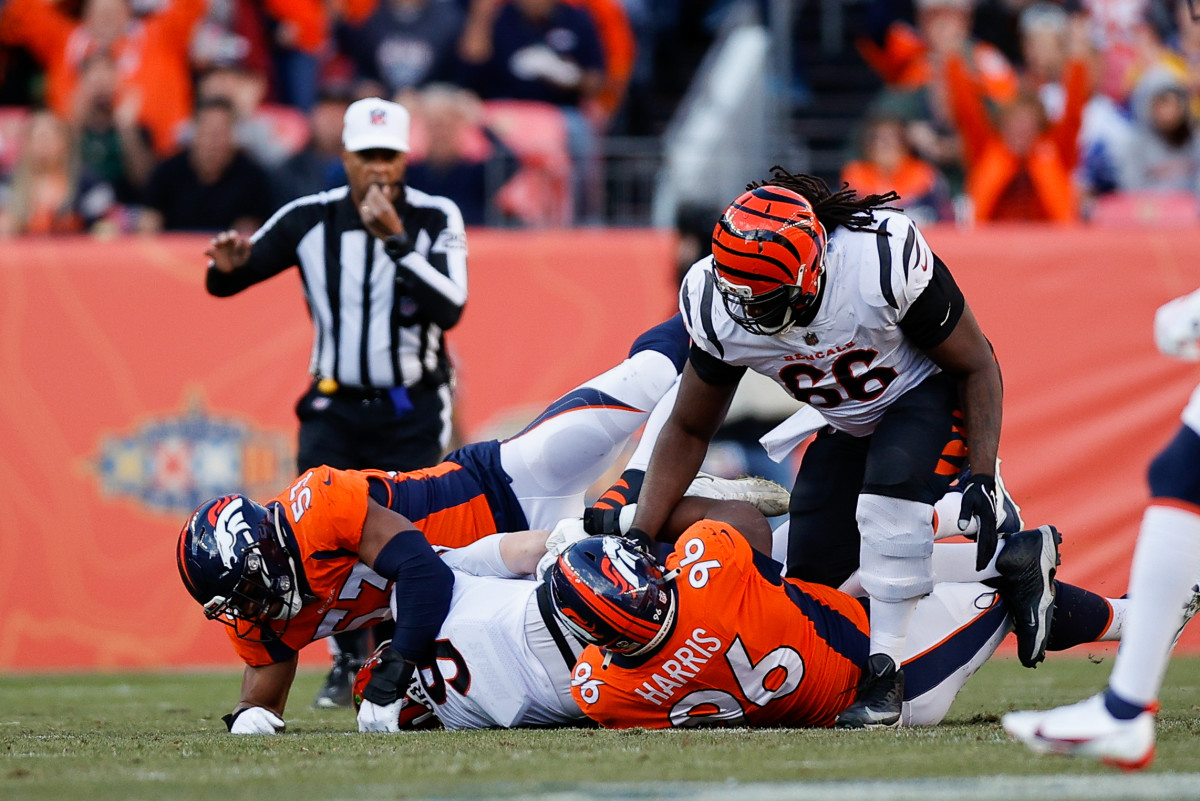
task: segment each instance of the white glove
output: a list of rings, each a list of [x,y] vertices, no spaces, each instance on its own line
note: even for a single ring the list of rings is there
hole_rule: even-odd
[[[392,704],[378,705],[365,699],[362,702],[357,717],[359,731],[363,733],[381,732],[390,733],[399,733],[399,716],[404,700],[403,696]]]
[[[1154,328],[1156,345],[1162,354],[1187,361],[1200,361],[1200,290],[1168,302],[1160,307],[1155,314]]]
[[[560,554],[573,544],[589,536],[584,529],[582,518],[564,518],[557,523],[546,540],[546,553],[539,559],[534,572],[536,580],[541,581],[545,574],[557,559]]]
[[[272,735],[283,731],[286,726],[285,721],[273,712],[265,708],[255,706],[246,708],[236,714],[230,727],[230,733],[241,735],[249,734],[266,735]]]

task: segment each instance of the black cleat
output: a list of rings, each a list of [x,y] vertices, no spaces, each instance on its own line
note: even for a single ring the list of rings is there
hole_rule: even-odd
[[[313,707],[321,709],[349,708],[352,704],[353,681],[364,661],[344,653],[335,657],[333,666],[313,702]]]
[[[1022,665],[1033,668],[1044,659],[1048,637],[1054,613],[1056,590],[1054,579],[1060,560],[1058,546],[1061,542],[1061,535],[1053,526],[1043,525],[1037,529],[1021,531],[1006,538],[995,565],[1001,576],[988,582],[996,587],[1009,609],[1018,643],[1018,655]]]
[[[855,729],[894,728],[900,725],[904,690],[904,672],[898,669],[893,659],[885,654],[873,654],[869,658],[858,685],[855,702],[839,714],[833,726],[838,729]]]

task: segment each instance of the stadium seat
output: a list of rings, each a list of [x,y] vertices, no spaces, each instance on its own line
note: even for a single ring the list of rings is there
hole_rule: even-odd
[[[20,154],[31,113],[29,108],[20,106],[2,106],[0,110],[0,175],[5,175],[11,172],[19,159]]]
[[[491,100],[484,103],[485,119],[488,125],[517,156],[522,168],[497,192],[496,201],[503,212],[528,225],[546,227],[559,227],[569,225],[573,219],[572,171],[567,142],[566,122],[562,113],[555,105],[532,101],[509,100]]]
[[[1196,196],[1188,192],[1130,191],[1104,195],[1096,200],[1090,219],[1093,225],[1108,227],[1130,226],[1173,228],[1197,226],[1200,222],[1200,205]]]

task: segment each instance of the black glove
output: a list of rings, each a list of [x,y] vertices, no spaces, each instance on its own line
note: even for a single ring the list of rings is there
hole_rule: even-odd
[[[978,519],[976,570],[981,571],[988,565],[996,551],[998,542],[997,533],[997,503],[994,477],[989,475],[972,474],[964,487],[961,509],[958,523],[960,530],[965,529],[973,516]]]
[[[362,693],[362,698],[380,706],[384,706],[394,703],[406,693],[415,668],[413,663],[405,661],[399,652],[390,647],[383,650],[379,656],[380,662],[374,668],[370,679]]]
[[[620,536],[619,521],[621,508],[591,506],[585,509],[583,516],[583,529],[590,536],[602,536],[607,535]]]
[[[635,542],[640,550],[653,557],[653,539],[644,531],[638,528],[630,528],[630,530],[623,536]]]

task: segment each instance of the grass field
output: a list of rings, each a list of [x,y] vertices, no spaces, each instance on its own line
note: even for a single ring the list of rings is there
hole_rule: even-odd
[[[942,727],[896,732],[852,732],[742,729],[662,732],[550,731],[423,732],[400,735],[358,735],[349,711],[315,711],[306,707],[322,676],[302,673],[293,691],[288,734],[271,738],[237,738],[227,735],[219,718],[233,703],[239,683],[238,672],[86,674],[0,677],[0,799],[260,799],[371,799],[421,797],[668,798],[800,799],[1020,799],[1200,798],[1200,658],[1176,659],[1171,667],[1162,701],[1157,760],[1150,771],[1128,776],[1080,761],[1034,757],[1006,738],[997,721],[1003,711],[1075,701],[1103,686],[1112,662],[1059,658],[1031,672],[1012,660],[994,659],[968,684]]]

